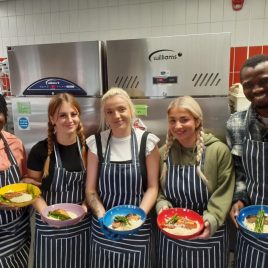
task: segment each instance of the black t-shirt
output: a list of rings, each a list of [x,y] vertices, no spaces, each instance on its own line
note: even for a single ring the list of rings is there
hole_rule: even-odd
[[[66,146],[59,144],[58,145],[59,150],[63,167],[68,171],[73,172],[77,172],[82,171],[82,166],[78,148],[77,143]],[[48,146],[47,145],[47,139],[38,142],[38,143],[33,146],[29,154],[27,162],[27,167],[32,170],[37,171],[43,171],[44,164],[47,157]],[[53,150],[50,158],[49,175],[42,180],[42,189],[48,189],[52,181],[54,172],[55,162],[55,155]]]

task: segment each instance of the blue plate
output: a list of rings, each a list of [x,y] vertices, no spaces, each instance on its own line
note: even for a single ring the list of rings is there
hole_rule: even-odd
[[[265,212],[265,214],[268,214],[268,206],[266,205],[250,205],[252,206],[243,207],[245,208],[241,209],[239,214],[236,219],[240,227],[246,232],[256,237],[264,238],[268,238],[268,233],[258,233],[250,230],[245,226],[244,221],[247,216],[252,215],[257,215],[260,210],[263,209]]]
[[[114,207],[106,212],[103,218],[103,223],[105,227],[109,229],[109,231],[116,234],[120,234],[124,235],[133,234],[137,232],[138,230],[142,225],[136,228],[131,230],[121,231],[113,229],[109,227],[113,222],[115,217],[116,216],[120,215],[121,216],[125,216],[129,214],[136,214],[140,216],[143,223],[145,222],[146,218],[146,213],[140,208],[136,206],[130,205],[122,205]]]

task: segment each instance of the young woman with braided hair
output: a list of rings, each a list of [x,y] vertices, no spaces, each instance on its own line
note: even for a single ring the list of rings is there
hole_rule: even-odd
[[[61,228],[54,228],[49,226],[42,221],[42,211],[49,205],[60,203],[71,203],[82,204],[85,198],[86,160],[87,149],[83,132],[83,127],[80,117],[80,107],[75,98],[71,94],[63,93],[54,96],[51,100],[48,107],[48,137],[34,145],[29,154],[28,161],[28,177],[25,181],[37,184],[41,184],[42,197],[38,198],[34,205],[36,212],[35,246],[34,261],[34,266],[39,268],[44,267],[48,268],[59,267],[78,267],[82,268],[90,266],[89,261],[90,215],[88,215],[79,223],[72,226]],[[83,206],[87,212],[87,207]]]
[[[184,96],[176,99],[171,102],[167,110],[168,120],[168,129],[166,143],[160,150],[161,158],[160,164],[161,166],[160,187],[161,186],[156,205],[157,213],[160,213],[164,209],[175,207],[187,208],[195,211],[202,215],[204,220],[204,228],[200,235],[192,240],[172,240],[159,231],[158,242],[158,267],[181,267],[185,268],[190,267],[227,267],[228,241],[227,227],[224,222],[229,211],[234,188],[234,172],[231,154],[227,146],[211,134],[205,134],[203,128],[203,118],[202,111],[198,103],[191,96]]]

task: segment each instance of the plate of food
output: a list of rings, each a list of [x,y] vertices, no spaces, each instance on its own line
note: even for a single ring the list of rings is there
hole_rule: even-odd
[[[142,226],[146,219],[146,213],[140,208],[136,206],[130,205],[121,205],[114,207],[107,211],[104,216],[103,219],[103,223],[105,227],[109,229],[109,231],[114,232],[112,233],[126,235],[135,233]]]
[[[32,184],[24,183],[16,183],[14,184],[10,184],[0,188],[0,204],[9,207],[7,206],[14,207],[24,207],[32,204],[33,202],[41,193],[40,189],[36,186]]]
[[[74,225],[80,222],[84,217],[86,213],[84,209],[81,205],[70,203],[58,203],[60,204],[56,204],[48,206],[42,213],[43,220],[49,225],[52,227],[57,227],[57,228],[69,226]]]
[[[241,209],[239,214],[236,219],[238,223],[239,226],[246,232],[256,237],[259,237],[268,238],[268,206],[266,205],[250,205],[252,206],[243,207],[245,208]]]
[[[203,220],[202,216],[195,212],[189,209],[181,208],[170,208],[164,210],[160,212],[157,218],[157,224],[159,228],[164,234],[173,239],[188,239],[193,238],[199,234],[203,230],[204,226]]]

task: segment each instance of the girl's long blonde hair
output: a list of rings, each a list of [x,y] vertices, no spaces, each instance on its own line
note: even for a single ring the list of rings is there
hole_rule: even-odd
[[[169,114],[170,110],[176,108],[183,108],[185,109],[192,114],[195,119],[195,120],[199,122],[199,126],[196,128],[197,138],[196,144],[197,152],[196,156],[197,170],[198,175],[202,178],[203,182],[207,185],[207,179],[203,173],[201,169],[201,161],[202,155],[204,148],[204,141],[203,118],[203,114],[199,104],[192,97],[188,96],[182,96],[184,97],[179,97],[172,101],[169,105],[167,110],[167,114]],[[174,141],[174,136],[173,138],[172,134],[168,128],[167,136],[166,134],[166,140],[165,144],[166,146],[163,159],[164,161],[162,170],[161,175],[161,181],[166,176],[167,170],[167,166],[166,161],[168,157],[170,149]]]
[[[54,150],[54,144],[56,141],[56,137],[53,123],[52,123],[50,118],[53,117],[58,110],[64,102],[69,104],[78,112],[79,118],[81,113],[81,109],[79,104],[75,98],[75,97],[70,94],[66,93],[61,93],[52,97],[52,98],[49,103],[48,110],[48,138],[47,136],[48,144],[48,152],[46,160],[44,164],[43,173],[43,178],[47,177],[49,175],[49,171],[50,157]],[[85,167],[86,165],[86,153],[85,140],[83,124],[82,123],[80,119],[80,121],[77,130],[77,135],[81,144],[82,150],[82,156]]]

